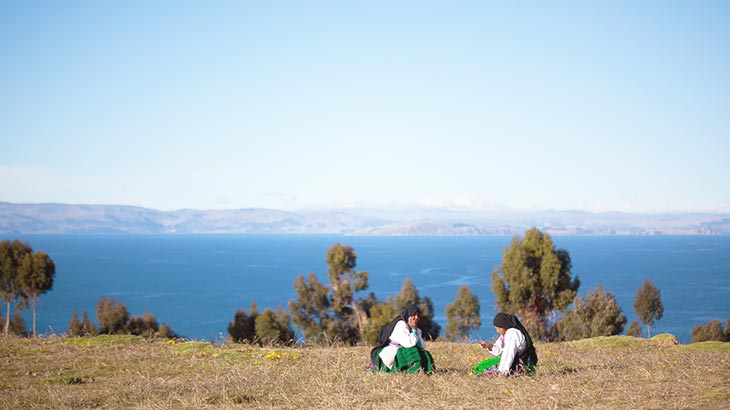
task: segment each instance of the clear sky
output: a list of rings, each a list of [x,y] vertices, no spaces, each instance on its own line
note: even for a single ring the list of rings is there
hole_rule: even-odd
[[[430,1],[203,1],[0,1],[0,201],[24,203],[47,202],[138,205],[162,210],[266,207],[289,210],[346,207],[444,206],[459,209],[519,208],[645,211],[730,209],[730,1],[546,1],[542,2]]]

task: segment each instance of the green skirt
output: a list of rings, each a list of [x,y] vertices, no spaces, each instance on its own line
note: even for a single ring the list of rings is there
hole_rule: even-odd
[[[473,370],[473,375],[481,375],[485,373],[485,372],[490,373],[492,372],[495,373],[502,357],[497,357],[489,358],[479,363]]]
[[[393,365],[390,369],[382,363],[379,354],[382,348],[377,351],[377,359],[376,368],[383,372],[390,373],[400,372],[413,373],[418,373],[422,371],[426,373],[432,373],[434,369],[433,359],[430,353],[426,350],[417,346],[406,348],[402,347],[397,350]]]
[[[497,371],[501,358],[500,356],[487,359],[479,363],[473,370],[473,375],[481,375],[485,373],[492,374],[496,375]],[[535,375],[535,365],[528,361],[527,365],[520,368],[524,373],[528,375]]]

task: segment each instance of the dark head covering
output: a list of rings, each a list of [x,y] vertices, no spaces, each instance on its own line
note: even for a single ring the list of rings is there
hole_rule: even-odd
[[[413,305],[411,306],[410,306],[400,314],[399,318],[407,322],[409,317],[413,316],[418,313],[420,317],[420,311],[418,307],[414,305]]]
[[[528,346],[533,345],[532,340],[528,332],[519,320],[516,315],[500,312],[495,315],[493,322],[493,325],[500,328],[507,329],[514,328],[518,330],[525,336]]]
[[[379,334],[376,345],[371,351],[371,358],[374,364],[377,363],[376,356],[379,348],[386,346],[390,343],[390,336],[398,322],[402,320],[403,321],[408,322],[408,318],[418,313],[420,317],[420,311],[417,306],[413,305],[405,309],[400,315],[395,318],[387,325],[383,328]]]
[[[506,329],[514,328],[520,331],[524,336],[526,340],[526,347],[520,358],[525,362],[529,359],[533,364],[537,364],[537,357],[533,342],[528,332],[519,320],[516,315],[500,312],[495,315],[493,322],[494,326]]]
[[[501,312],[496,314],[493,321],[493,326],[507,329],[515,327],[518,327],[514,325],[513,317],[516,321],[516,317],[514,315],[510,315],[506,313]],[[518,319],[516,323],[519,323]]]

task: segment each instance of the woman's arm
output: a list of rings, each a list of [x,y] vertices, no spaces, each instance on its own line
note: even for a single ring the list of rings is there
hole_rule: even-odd
[[[500,335],[496,342],[493,344],[487,341],[482,341],[479,343],[481,347],[490,350],[490,353],[494,355],[495,356],[500,356],[502,349],[501,347],[503,343],[503,337]]]
[[[422,332],[420,328],[417,328],[417,342],[418,346],[425,349],[425,340],[424,340]]]
[[[419,337],[417,333],[411,333],[410,328],[406,323],[407,322],[400,320],[396,325],[390,337],[391,341],[400,345],[403,347],[411,347],[416,346],[419,341]]]
[[[501,357],[498,369],[498,372],[504,375],[508,374],[517,354],[519,348],[525,341],[524,335],[519,330],[514,328],[509,328],[504,336],[504,346],[501,350]]]

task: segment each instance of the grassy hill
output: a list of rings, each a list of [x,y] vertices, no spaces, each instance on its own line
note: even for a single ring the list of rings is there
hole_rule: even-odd
[[[218,345],[202,342],[150,341],[132,336],[99,336],[91,338],[0,339],[0,409],[231,409],[254,408],[299,409],[346,409],[361,408],[384,409],[485,409],[533,408],[550,409],[579,408],[602,409],[730,409],[730,343],[709,342],[677,346],[672,335],[660,335],[650,340],[622,336],[588,339],[574,342],[543,344],[536,346],[540,360],[537,376],[497,379],[469,374],[472,366],[489,353],[474,345],[437,342],[428,345],[438,368],[433,375],[388,375],[366,371],[370,347],[278,348],[232,344]]]

